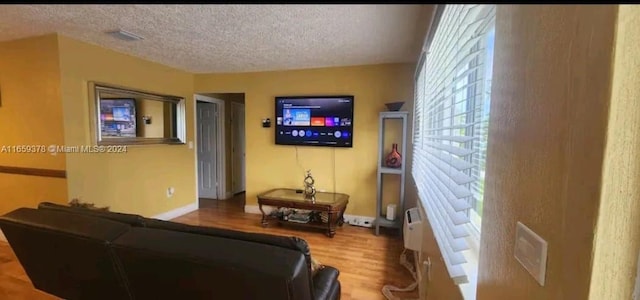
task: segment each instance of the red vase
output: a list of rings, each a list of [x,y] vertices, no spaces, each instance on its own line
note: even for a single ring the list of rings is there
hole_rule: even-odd
[[[392,146],[392,150],[386,157],[386,166],[392,168],[400,168],[401,166],[401,160],[402,156],[400,154],[397,149],[397,145],[395,142]]]

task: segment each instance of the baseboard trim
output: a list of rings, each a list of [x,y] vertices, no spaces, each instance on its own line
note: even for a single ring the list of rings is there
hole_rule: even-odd
[[[194,203],[181,207],[175,209],[164,213],[153,216],[151,217],[153,218],[163,220],[170,220],[189,213],[194,211],[198,209],[198,205],[197,203]]]
[[[1,230],[0,231],[0,241],[7,242],[6,236],[5,236]]]
[[[350,225],[371,228],[373,226],[375,219],[374,217],[362,216],[356,215],[344,214],[345,223]],[[258,214],[263,214],[260,210],[258,205],[245,205],[244,208],[245,213]],[[267,215],[276,207],[268,206],[263,206],[263,209]]]

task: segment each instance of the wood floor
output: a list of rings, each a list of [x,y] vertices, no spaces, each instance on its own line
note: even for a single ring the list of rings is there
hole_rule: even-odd
[[[172,221],[190,224],[227,228],[250,232],[259,232],[280,235],[293,235],[303,238],[309,243],[312,256],[321,263],[335,267],[340,270],[339,280],[342,285],[341,299],[348,300],[352,299],[365,300],[386,299],[380,291],[386,283],[405,288],[413,279],[407,270],[399,264],[399,257],[403,249],[402,240],[395,231],[382,231],[380,236],[374,236],[372,229],[348,225],[338,228],[335,238],[328,238],[322,231],[308,230],[274,224],[267,228],[260,227],[260,215],[243,213],[244,195],[240,194],[232,199],[220,201],[201,199],[199,210],[177,218]],[[34,288],[7,243],[0,242],[0,299],[59,299]],[[410,293],[395,293],[399,297],[417,298],[417,291]]]

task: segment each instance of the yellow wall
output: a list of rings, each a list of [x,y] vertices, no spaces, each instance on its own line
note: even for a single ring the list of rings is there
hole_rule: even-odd
[[[69,197],[81,197],[82,201],[95,203],[100,206],[110,206],[112,210],[136,213],[148,216],[166,212],[195,202],[196,194],[195,171],[195,153],[185,145],[147,145],[143,146],[128,146],[128,152],[123,154],[67,154],[68,189]],[[193,75],[185,72],[103,48],[58,35],[60,60],[61,84],[64,114],[64,138],[66,145],[91,145],[93,134],[90,130],[89,97],[88,82],[94,81],[128,87],[140,90],[183,97],[186,99],[187,141],[193,140],[194,119],[193,110]],[[166,191],[169,186],[176,188],[173,198],[166,198]]]
[[[640,43],[640,6],[623,5],[619,7],[615,48],[615,55],[609,123],[605,156],[600,208],[597,222],[596,239],[593,257],[593,270],[591,274],[591,289],[589,299],[632,299],[632,295],[636,273],[638,254],[640,250],[640,187],[637,182],[640,177],[640,160],[638,155],[640,147],[640,112],[637,107],[640,97]]]
[[[491,111],[481,243],[477,299],[587,299],[590,287],[592,250],[594,242],[594,229],[599,205],[610,93],[612,61],[617,6],[498,6],[496,18],[496,32]],[[513,257],[516,221],[521,221],[549,243],[545,286],[541,287]],[[626,299],[603,297],[596,299]]]
[[[165,137],[165,126],[170,124],[169,120],[165,121],[166,109],[168,106],[166,102],[141,98],[136,98],[136,110],[137,118],[136,122],[138,129],[138,135],[143,137],[154,138],[161,138]],[[142,117],[147,116],[151,117],[151,124],[146,124]]]
[[[311,169],[316,181],[316,188],[320,190],[333,191],[335,182],[335,190],[351,196],[347,210],[348,214],[375,216],[376,166],[377,160],[378,112],[386,110],[384,103],[399,99],[412,99],[414,64],[384,64],[377,65],[250,73],[195,75],[195,93],[245,93],[246,135],[246,189],[247,205],[256,205],[256,194],[272,188],[283,187],[301,187],[305,169]],[[274,120],[274,97],[282,95],[313,95],[315,94],[351,94],[355,96],[354,133],[354,148],[297,147],[299,161],[296,161],[296,147],[291,146],[275,145],[274,136],[274,127],[262,128],[261,119],[269,117]],[[335,156],[335,178],[334,175],[334,154]]]
[[[62,117],[63,113],[61,99],[57,41],[55,35],[42,36],[0,43],[0,90],[2,101],[0,108],[0,146],[63,144],[64,138]],[[67,202],[66,179],[6,174],[0,174],[0,190],[2,194],[0,204],[0,215],[19,207],[35,207],[40,201]],[[4,152],[0,154],[0,165],[61,170],[65,170],[65,156],[61,154],[54,156],[47,153],[39,154],[17,154]]]

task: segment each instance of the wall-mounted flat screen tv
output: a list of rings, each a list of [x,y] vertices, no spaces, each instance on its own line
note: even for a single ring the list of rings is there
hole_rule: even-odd
[[[275,98],[275,114],[276,118],[275,135],[275,143],[281,145],[329,146],[336,147],[353,147],[353,130],[354,96],[280,96]]]

